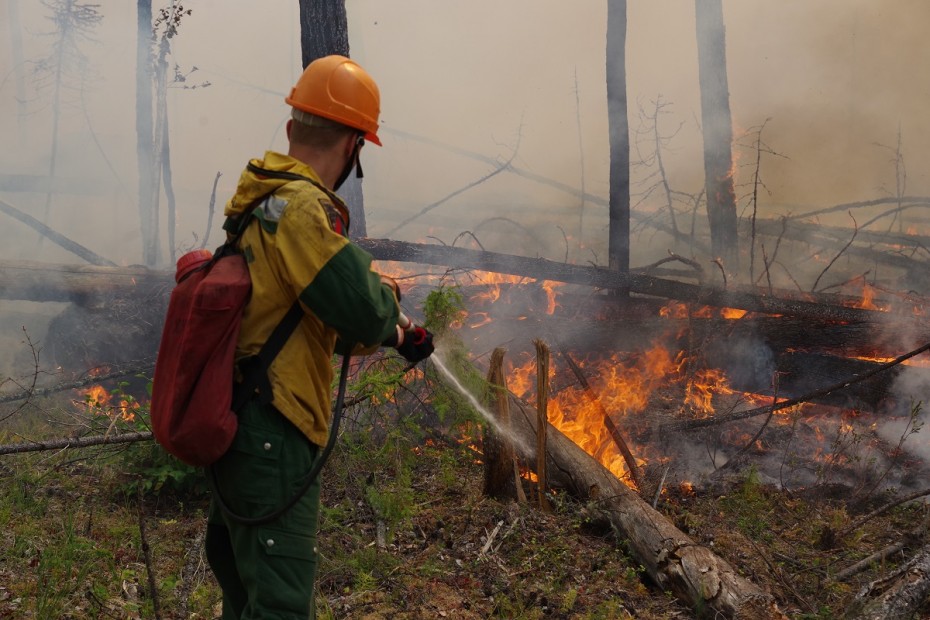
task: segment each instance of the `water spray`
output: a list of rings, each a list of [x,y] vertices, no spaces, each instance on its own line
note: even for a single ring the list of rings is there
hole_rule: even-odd
[[[476,396],[470,392],[448,368],[444,360],[441,351],[437,348],[429,358],[449,385],[465,397],[475,410],[481,414],[500,436],[505,436],[525,454],[534,454],[534,448],[532,448],[510,429],[504,428],[496,417],[484,407]]]

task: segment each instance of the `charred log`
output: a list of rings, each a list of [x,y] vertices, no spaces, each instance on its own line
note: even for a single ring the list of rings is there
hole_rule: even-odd
[[[644,566],[649,576],[661,589],[671,591],[681,600],[694,608],[702,607],[724,617],[769,619],[785,617],[778,610],[771,596],[742,576],[728,563],[692,540],[611,473],[551,425],[547,429],[547,468],[551,485],[563,488],[573,496],[589,501],[615,528],[624,539],[635,559]],[[522,439],[517,445],[535,446],[536,428],[536,411],[511,394],[511,422],[513,431]],[[520,454],[524,462],[535,462],[535,454]]]
[[[463,269],[473,269],[608,289],[628,289],[631,293],[699,303],[703,305],[744,309],[748,311],[837,321],[854,322],[878,321],[885,313],[851,307],[838,306],[799,299],[787,299],[753,292],[724,290],[719,288],[657,278],[640,274],[616,272],[605,268],[585,266],[470,249],[381,239],[362,239],[357,242],[375,258],[381,260],[437,265]]]
[[[0,299],[14,300],[72,302],[84,305],[92,305],[109,296],[124,296],[135,295],[142,296],[163,294],[166,299],[174,282],[173,273],[166,271],[156,271],[141,267],[118,267],[50,264],[25,261],[5,261],[0,264]]]

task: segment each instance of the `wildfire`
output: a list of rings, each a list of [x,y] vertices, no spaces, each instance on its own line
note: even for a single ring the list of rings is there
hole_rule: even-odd
[[[702,417],[708,417],[714,413],[714,408],[712,404],[712,399],[715,394],[731,394],[735,392],[729,386],[728,381],[723,372],[717,369],[703,369],[698,371],[688,380],[686,388],[685,402],[693,407],[696,412]]]
[[[89,412],[95,415],[107,415],[111,417],[117,417],[126,422],[131,422],[135,420],[135,413],[141,406],[140,402],[129,399],[120,399],[116,405],[112,405],[113,395],[109,392],[100,384],[96,384],[82,392],[83,401]]]
[[[703,417],[713,414],[713,395],[734,393],[721,370],[702,369],[685,378],[686,357],[683,353],[673,354],[661,344],[656,344],[642,353],[625,358],[621,355],[595,360],[588,359],[577,363],[590,385],[589,390],[576,383],[549,396],[548,418],[550,423],[620,478],[628,477],[627,465],[605,423],[605,414],[623,419],[622,428],[633,431],[642,421],[636,414],[645,412],[652,396],[662,387],[678,383],[686,383],[686,405],[690,406],[696,416]],[[507,371],[508,388],[528,401],[534,401],[536,385],[536,361],[531,359]],[[640,466],[647,461],[633,450]],[[550,365],[550,386],[555,375],[554,365]]]
[[[718,309],[710,306],[705,306],[692,311],[689,305],[678,301],[671,301],[659,310],[660,317],[675,319],[700,318],[712,318],[717,315],[722,318],[730,320],[734,320],[742,318],[747,312],[747,310],[731,308],[722,308]]]

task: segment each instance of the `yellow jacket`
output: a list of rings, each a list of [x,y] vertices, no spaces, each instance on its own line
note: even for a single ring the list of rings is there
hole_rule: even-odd
[[[262,159],[253,159],[241,175],[235,196],[226,204],[227,230],[235,225],[235,218],[256,202],[252,215],[259,221],[249,224],[238,243],[248,262],[253,290],[244,314],[237,349],[237,359],[257,353],[296,298],[300,300],[307,314],[273,361],[269,373],[275,407],[317,445],[326,445],[331,414],[332,359],[338,339],[373,349],[394,334],[400,310],[394,293],[371,268],[371,256],[347,240],[348,212],[340,198],[325,188],[316,173],[308,166],[290,156],[268,151]],[[288,178],[296,174],[306,180]]]

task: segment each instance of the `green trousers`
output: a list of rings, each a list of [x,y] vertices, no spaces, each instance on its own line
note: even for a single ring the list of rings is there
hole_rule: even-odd
[[[226,505],[236,514],[253,518],[267,515],[288,502],[306,481],[306,477],[320,450],[273,407],[252,401],[239,413],[239,427],[230,450],[213,466],[217,484],[211,504],[205,546],[208,561],[223,592],[223,620],[306,620],[315,618],[314,584],[317,567],[316,535],[318,524],[320,486],[317,480],[295,506],[270,523],[256,526],[243,525],[224,512],[219,505],[215,493],[219,493]]]

